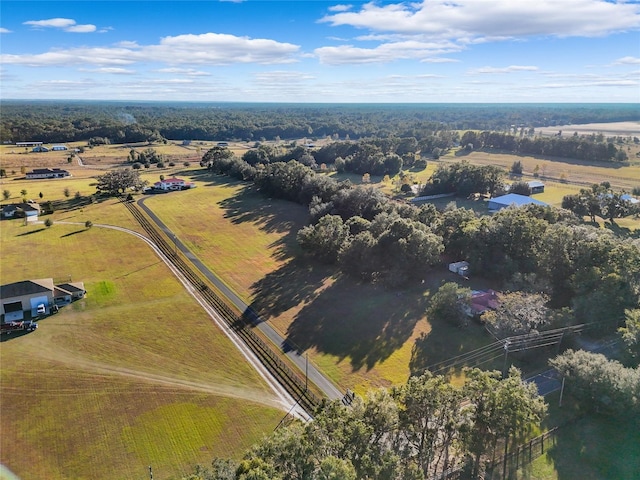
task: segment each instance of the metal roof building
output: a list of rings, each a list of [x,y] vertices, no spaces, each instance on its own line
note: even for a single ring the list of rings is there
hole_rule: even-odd
[[[535,204],[543,206],[549,206],[545,203],[527,196],[516,194],[508,194],[499,197],[493,198],[488,201],[488,209],[493,212],[512,205],[519,206],[530,204]]]

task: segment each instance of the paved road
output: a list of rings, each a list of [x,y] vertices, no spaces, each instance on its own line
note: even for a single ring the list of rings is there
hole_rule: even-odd
[[[144,197],[136,202],[169,238],[173,239],[175,248],[184,254],[203,275],[213,283],[220,292],[241,311],[248,313],[256,328],[275,345],[281,349],[299,369],[303,375],[307,372],[309,381],[314,384],[331,400],[343,398],[344,394],[323,374],[308,360],[307,356],[299,354],[296,350],[288,348],[282,335],[266,322],[254,311],[213,272],[196,257],[180,240],[155,214],[150,208],[145,205],[145,200],[149,197]]]
[[[535,383],[538,389],[539,395],[545,396],[560,389],[562,384],[562,380],[558,371],[554,369],[551,369],[527,379],[526,380],[527,382],[531,382]]]

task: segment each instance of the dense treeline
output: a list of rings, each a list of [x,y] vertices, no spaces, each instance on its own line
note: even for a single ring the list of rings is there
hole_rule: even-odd
[[[640,422],[640,367],[632,368],[626,367],[618,361],[607,359],[604,355],[581,350],[577,351],[569,350],[550,361],[551,365],[558,370],[563,377],[567,379],[568,390],[580,403],[585,409],[607,415],[619,417],[631,422]]]
[[[606,139],[601,135],[580,136],[576,135],[567,138],[561,137],[543,137],[515,136],[507,133],[483,131],[484,132],[467,131],[462,136],[461,143],[467,150],[482,149],[496,149],[507,152],[525,155],[543,155],[592,161],[614,161],[619,162],[627,160],[626,152],[621,148],[617,148],[613,142]]]
[[[491,216],[478,216],[473,210],[451,207],[439,211],[429,202],[419,207],[389,198],[375,187],[339,182],[296,161],[250,164],[219,148],[213,148],[203,158],[203,164],[213,171],[251,182],[266,195],[300,203],[309,207],[311,224],[298,232],[298,242],[306,253],[323,262],[334,264],[346,274],[368,281],[397,286],[421,279],[444,258],[469,261],[473,272],[515,288],[547,294],[553,307],[571,307],[576,323],[601,322],[604,328],[611,331],[623,323],[625,309],[637,309],[640,297],[640,240],[619,238],[611,231],[580,224],[577,216],[567,210],[535,205],[504,209]],[[478,169],[462,161],[455,172]],[[492,171],[490,177],[496,184],[500,183],[500,172]],[[478,189],[489,188],[479,175]],[[455,166],[442,165],[448,171]],[[460,178],[469,178],[464,172]]]
[[[447,130],[491,130],[507,132],[515,128],[528,128],[568,124],[638,120],[637,108],[633,105],[621,104],[409,104],[398,105],[370,104],[306,104],[162,103],[86,102],[74,101],[15,101],[3,100],[0,127],[0,137],[3,142],[35,141],[52,142],[87,141],[93,137],[107,138],[112,143],[124,143],[163,139],[178,140],[265,140],[304,138],[362,138],[413,137],[430,151],[438,146],[426,140],[436,132]]]
[[[476,369],[466,371],[465,383],[460,387],[453,386],[442,376],[425,375],[410,378],[405,385],[371,392],[366,398],[356,397],[349,408],[338,401],[328,403],[318,412],[313,421],[305,424],[298,422],[280,428],[249,451],[241,462],[219,459],[214,460],[211,467],[199,467],[195,474],[184,480],[246,480],[250,479],[279,480],[377,479],[400,480],[421,480],[435,478],[450,469],[463,469],[463,478],[484,478],[485,462],[494,457],[499,443],[506,444],[500,451],[512,448],[528,438],[545,414],[546,407],[534,384],[524,382],[515,368],[505,379],[500,378],[499,372],[486,372]]]

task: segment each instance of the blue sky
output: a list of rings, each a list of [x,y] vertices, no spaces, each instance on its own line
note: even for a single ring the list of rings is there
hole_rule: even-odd
[[[640,2],[621,0],[447,0],[358,2],[249,0],[245,1],[21,1],[1,0],[0,5],[0,99],[75,99],[283,102],[640,102]]]

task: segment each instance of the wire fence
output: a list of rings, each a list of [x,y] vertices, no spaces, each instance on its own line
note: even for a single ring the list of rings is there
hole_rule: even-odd
[[[558,427],[556,427],[518,447],[513,451],[494,459],[488,467],[485,476],[486,480],[494,480],[518,478],[518,472],[536,459],[543,455],[556,444],[557,439]]]

